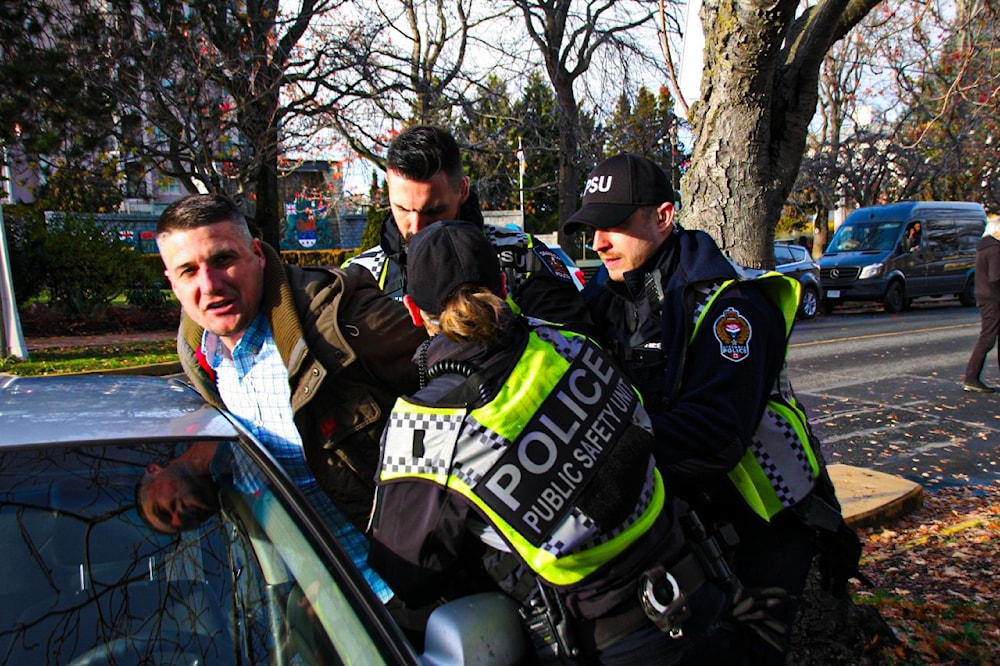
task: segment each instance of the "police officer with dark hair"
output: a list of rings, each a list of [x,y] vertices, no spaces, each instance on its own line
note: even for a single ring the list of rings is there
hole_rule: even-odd
[[[736,664],[740,655],[725,652],[733,644],[731,624],[721,622],[738,587],[713,541],[697,530],[698,521],[665,486],[652,457],[650,424],[634,389],[607,354],[586,337],[514,315],[504,298],[505,280],[493,250],[475,225],[447,220],[429,226],[414,237],[409,248],[409,280],[404,301],[414,321],[432,336],[415,357],[424,379],[421,391],[396,402],[384,435],[369,562],[408,604],[422,604],[448,593],[458,573],[478,569],[519,603],[537,645],[584,662],[669,664],[690,661],[694,644],[709,651],[697,659]],[[697,538],[686,539],[681,520],[688,520]]]
[[[566,266],[550,248],[523,230],[485,224],[476,194],[463,170],[460,150],[454,137],[445,129],[428,125],[418,125],[409,128],[397,136],[388,147],[386,169],[386,187],[391,209],[382,225],[379,244],[348,261],[347,265],[361,265],[372,273],[385,293],[397,299],[402,298],[407,282],[407,244],[417,232],[436,221],[459,219],[473,223],[487,236],[507,277],[508,294],[515,308],[525,315],[562,324],[574,330],[586,332],[590,324],[590,318]]]

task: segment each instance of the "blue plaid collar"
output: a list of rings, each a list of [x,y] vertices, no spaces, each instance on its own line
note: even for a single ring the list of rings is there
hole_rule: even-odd
[[[205,330],[202,337],[202,352],[209,361],[212,368],[217,369],[224,359],[230,359],[237,368],[253,365],[253,359],[259,353],[266,342],[272,339],[269,322],[264,311],[260,311],[251,323],[230,354],[222,343],[218,335]]]

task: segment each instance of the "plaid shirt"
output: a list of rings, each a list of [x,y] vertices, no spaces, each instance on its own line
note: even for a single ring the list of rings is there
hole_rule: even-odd
[[[202,340],[202,350],[216,372],[218,390],[228,410],[267,448],[321,516],[376,594],[384,602],[394,596],[388,586],[367,564],[369,545],[367,540],[347,519],[322,490],[308,468],[304,455],[301,437],[295,426],[291,406],[288,374],[273,338],[266,316],[260,313],[237,343],[230,358],[218,337],[206,331]],[[244,480],[249,481],[254,476],[241,469]],[[238,456],[235,460],[238,467],[242,466]]]

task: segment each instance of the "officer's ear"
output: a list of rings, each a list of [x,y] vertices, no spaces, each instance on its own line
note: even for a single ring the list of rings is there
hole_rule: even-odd
[[[403,303],[410,315],[413,323],[416,327],[423,327],[424,324],[420,308],[415,303],[407,293],[403,297]]]
[[[672,229],[675,213],[675,206],[670,202],[664,202],[657,207],[656,213],[658,230],[662,233],[663,238],[666,238],[670,233]]]
[[[470,193],[470,179],[468,176],[464,176],[462,180],[461,185],[459,189],[459,204],[462,205],[466,202]]]

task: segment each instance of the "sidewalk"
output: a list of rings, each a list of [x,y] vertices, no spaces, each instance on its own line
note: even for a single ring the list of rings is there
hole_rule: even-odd
[[[897,476],[855,466],[842,464],[830,464],[829,471],[847,523],[856,528],[874,527],[889,523],[920,508],[923,502],[923,490],[920,485]],[[96,335],[36,337],[26,339],[27,350],[61,347],[106,345],[127,342],[164,340],[174,339],[175,331],[150,331],[144,332]],[[126,374],[171,374],[181,372],[178,363],[117,371]]]
[[[40,349],[60,347],[77,347],[109,345],[127,342],[137,342],[176,339],[176,331],[170,331],[150,331],[130,333],[116,333],[92,335],[69,335],[45,337],[25,337],[25,341],[28,351]]]

